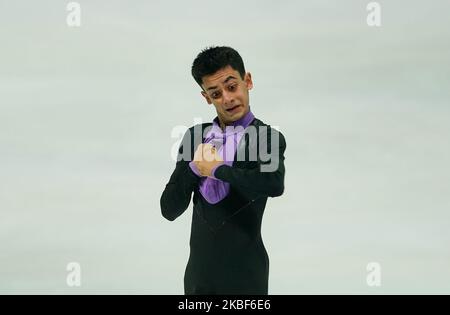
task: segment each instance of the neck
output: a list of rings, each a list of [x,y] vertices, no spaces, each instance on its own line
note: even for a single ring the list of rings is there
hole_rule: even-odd
[[[225,123],[220,117],[218,117],[219,123],[220,128],[224,131],[225,131],[226,126],[233,125],[234,122]],[[249,107],[242,117],[235,121],[237,121],[242,119],[249,113],[250,109]]]
[[[232,123],[225,123],[219,116],[218,121],[219,119],[219,125],[222,130],[225,131],[226,126],[230,125]]]

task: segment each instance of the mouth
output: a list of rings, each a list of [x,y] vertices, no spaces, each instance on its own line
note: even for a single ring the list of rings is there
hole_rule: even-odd
[[[234,113],[237,109],[239,109],[241,105],[237,105],[231,108],[226,110],[226,111],[230,113]]]

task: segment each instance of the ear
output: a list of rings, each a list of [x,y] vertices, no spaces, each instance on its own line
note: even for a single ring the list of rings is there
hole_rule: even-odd
[[[210,98],[206,92],[202,91],[201,92],[202,96],[205,98],[208,104],[212,104],[212,102]]]
[[[244,78],[244,80],[246,84],[248,90],[251,90],[253,87],[253,83],[252,79],[251,74],[250,72],[247,72]]]

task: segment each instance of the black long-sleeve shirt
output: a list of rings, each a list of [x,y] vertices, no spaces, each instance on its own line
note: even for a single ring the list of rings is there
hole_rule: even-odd
[[[222,165],[215,170],[215,177],[230,184],[230,193],[222,200],[215,204],[209,204],[199,192],[200,178],[192,172],[189,165],[200,139],[194,132],[203,131],[212,124],[202,124],[200,128],[191,127],[184,136],[178,152],[180,156],[186,148],[190,148],[190,160],[179,160],[162,194],[160,202],[162,214],[166,219],[173,221],[187,209],[193,192],[193,208],[190,245],[190,256],[185,270],[184,283],[185,294],[268,294],[269,260],[261,236],[261,222],[268,197],[279,197],[284,191],[284,155],[286,144],[284,136],[279,132],[255,118],[251,124],[258,130],[256,142],[249,139],[249,134],[244,134],[245,161],[238,161],[236,152],[232,166]],[[278,139],[278,152],[267,161],[260,152],[271,153],[271,143],[274,136]],[[260,166],[271,164],[278,166],[272,172],[262,172]],[[255,144],[258,152],[256,161],[251,161],[249,151]],[[259,149],[263,140],[267,145],[267,150],[263,151]]]

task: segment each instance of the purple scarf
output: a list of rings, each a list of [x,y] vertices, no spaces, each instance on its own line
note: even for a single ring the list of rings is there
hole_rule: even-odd
[[[221,156],[224,162],[215,167],[212,171],[212,177],[202,177],[199,186],[199,191],[208,203],[215,204],[224,199],[228,194],[230,190],[230,184],[214,177],[214,173],[217,168],[222,165],[232,165],[238,145],[244,133],[245,128],[247,128],[254,119],[254,116],[249,109],[249,112],[241,118],[230,125],[225,127],[225,131],[222,130],[217,116],[213,121],[212,128],[207,134],[203,142],[212,144],[216,148],[216,152]],[[193,161],[190,161],[189,165],[191,169],[197,176],[201,176]]]

